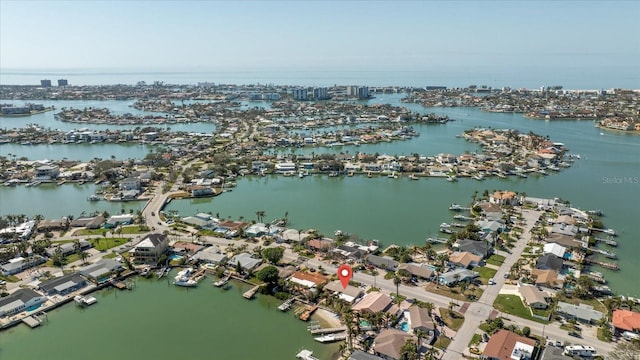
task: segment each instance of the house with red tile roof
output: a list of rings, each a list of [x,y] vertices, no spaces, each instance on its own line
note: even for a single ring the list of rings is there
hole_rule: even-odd
[[[627,310],[619,309],[613,310],[612,320],[612,324],[614,328],[617,332],[624,332],[624,331],[640,333],[640,313]]]
[[[526,360],[531,359],[536,344],[535,340],[527,338],[506,330],[501,329],[492,335],[482,354],[484,359],[491,360],[506,360],[519,359]]]

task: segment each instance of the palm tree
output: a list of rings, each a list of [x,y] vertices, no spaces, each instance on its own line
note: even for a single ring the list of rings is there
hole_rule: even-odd
[[[392,278],[393,282],[396,286],[396,295],[399,299],[399,285],[401,281],[401,279],[398,275],[394,273]]]
[[[261,210],[259,211],[257,211],[256,214],[258,221],[258,222],[262,222],[263,219],[265,215],[265,211]]]

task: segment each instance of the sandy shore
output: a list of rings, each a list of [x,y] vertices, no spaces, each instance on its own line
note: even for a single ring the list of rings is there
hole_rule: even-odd
[[[337,327],[341,326],[340,320],[335,313],[323,309],[319,309],[312,315],[312,319],[319,321],[322,327]]]

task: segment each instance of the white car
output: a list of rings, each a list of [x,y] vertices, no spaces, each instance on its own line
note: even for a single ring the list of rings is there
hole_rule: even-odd
[[[495,282],[493,278],[492,278],[488,280],[488,284],[491,285],[495,285]]]

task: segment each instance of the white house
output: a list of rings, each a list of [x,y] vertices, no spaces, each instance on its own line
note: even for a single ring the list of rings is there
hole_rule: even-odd
[[[47,297],[43,296],[31,289],[27,288],[21,288],[10,295],[0,299],[0,317],[9,316],[22,312],[43,303],[47,300]]]
[[[135,263],[157,263],[161,255],[165,253],[168,247],[169,240],[167,236],[163,234],[149,234],[144,239],[134,246],[134,248],[130,251]]]

